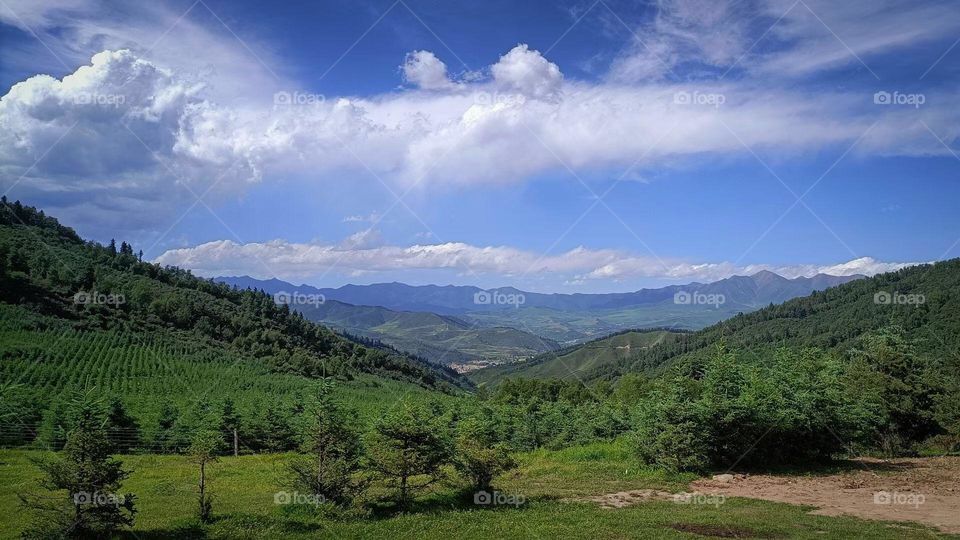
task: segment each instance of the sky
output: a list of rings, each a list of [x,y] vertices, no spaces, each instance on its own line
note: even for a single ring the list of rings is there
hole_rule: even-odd
[[[147,2],[0,0],[0,193],[44,209],[89,239],[128,241],[156,262],[186,267],[203,276],[248,275],[322,286],[387,282],[512,286],[539,292],[607,292],[726,278],[768,269],[789,277],[816,274],[871,274],[960,255],[960,9],[951,1],[716,0],[493,2],[422,0],[283,2],[196,0]]]

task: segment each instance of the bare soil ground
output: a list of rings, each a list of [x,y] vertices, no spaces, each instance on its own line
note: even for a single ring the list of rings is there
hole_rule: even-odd
[[[853,462],[857,468],[826,475],[721,475],[692,482],[691,487],[696,493],[721,494],[727,497],[746,497],[816,507],[811,513],[823,515],[850,515],[868,519],[916,522],[935,527],[944,532],[960,534],[960,457],[938,457],[883,460],[863,458]]]

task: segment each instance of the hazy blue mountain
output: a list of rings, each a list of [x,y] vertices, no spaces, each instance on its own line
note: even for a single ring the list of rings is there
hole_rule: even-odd
[[[234,278],[216,278],[219,281],[242,288],[259,289],[276,296],[278,300],[287,302],[308,319],[351,334],[377,339],[403,351],[415,354],[434,362],[451,365],[464,371],[487,365],[516,361],[559,348],[557,343],[528,332],[505,326],[485,325],[453,316],[421,311],[396,311],[379,306],[355,305],[328,298],[324,290],[305,285],[294,285],[277,279],[259,280],[245,276]]]
[[[596,294],[548,294],[528,292],[509,287],[486,290],[471,286],[436,285],[414,286],[396,282],[367,285],[348,285],[337,288],[318,288],[306,285],[295,286],[277,279],[261,281],[245,276],[216,279],[229,284],[262,289],[269,293],[286,292],[321,295],[327,299],[360,306],[377,306],[396,311],[412,311],[454,316],[467,323],[485,327],[509,327],[561,343],[575,343],[626,329],[659,327],[692,330],[700,329],[743,312],[748,312],[842,284],[864,276],[818,276],[788,279],[767,270],[748,276],[735,276],[710,283],[694,283],[620,293]]]

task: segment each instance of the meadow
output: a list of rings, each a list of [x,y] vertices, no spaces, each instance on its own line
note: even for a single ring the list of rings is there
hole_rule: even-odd
[[[419,499],[413,508],[400,514],[374,504],[371,516],[330,515],[321,508],[303,504],[275,504],[276,493],[289,492],[284,480],[285,464],[293,454],[272,454],[223,457],[209,468],[208,485],[214,496],[214,520],[204,526],[195,517],[197,470],[188,457],[175,455],[122,455],[123,464],[134,471],[122,489],[138,495],[138,513],[134,527],[120,537],[139,538],[346,538],[678,538],[723,537],[748,538],[933,538],[942,536],[923,526],[807,514],[809,508],[750,499],[729,499],[720,504],[680,504],[671,500],[651,501],[615,510],[578,498],[630,489],[653,489],[681,493],[695,476],[648,469],[635,462],[623,441],[597,443],[554,451],[540,450],[518,454],[519,467],[494,483],[497,491],[522,497],[520,505],[478,506],[455,475]],[[30,461],[42,456],[43,451],[5,450],[0,452],[0,539],[17,538],[31,516],[18,509],[18,493],[34,490],[40,474]]]

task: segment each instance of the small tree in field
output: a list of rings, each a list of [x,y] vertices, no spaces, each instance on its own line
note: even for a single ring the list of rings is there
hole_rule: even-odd
[[[472,488],[476,491],[489,491],[493,480],[496,476],[516,467],[516,463],[510,455],[508,447],[497,440],[496,421],[493,410],[484,408],[477,414],[461,421],[457,428],[456,449],[454,463],[458,471],[471,481]]]
[[[223,445],[221,434],[213,430],[201,430],[196,433],[192,439],[188,452],[193,462],[199,466],[199,476],[198,489],[199,499],[198,516],[202,523],[210,523],[212,516],[212,496],[207,492],[206,471],[206,465],[218,461],[218,455]]]
[[[348,505],[365,487],[353,477],[359,469],[362,447],[358,431],[353,427],[346,412],[342,410],[332,398],[332,384],[323,380],[319,389],[316,401],[309,411],[310,417],[301,450],[306,454],[291,461],[290,468],[297,489],[303,489],[324,500],[340,506]]]
[[[407,507],[416,492],[423,490],[442,478],[441,466],[449,462],[451,455],[451,445],[446,432],[446,427],[429,408],[404,402],[377,421],[367,441],[368,467],[384,478],[396,488],[400,507]]]
[[[109,537],[122,527],[133,525],[135,511],[135,495],[117,493],[121,484],[131,472],[123,469],[120,461],[111,457],[112,449],[108,442],[106,412],[100,404],[85,396],[72,404],[72,428],[60,456],[54,459],[37,461],[37,465],[46,476],[40,485],[51,492],[66,492],[66,495],[31,496],[21,495],[21,500],[25,506],[38,512],[35,526],[25,534],[30,537]]]

